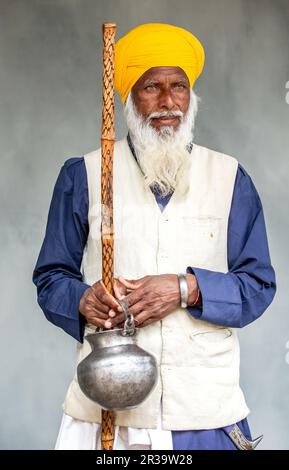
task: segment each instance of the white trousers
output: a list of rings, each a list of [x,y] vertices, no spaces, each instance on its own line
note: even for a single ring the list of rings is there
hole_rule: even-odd
[[[101,450],[101,427],[99,424],[80,421],[73,418],[63,413],[62,420],[55,448],[55,450]],[[159,418],[158,429],[140,429],[115,426],[115,431],[114,450],[144,450],[148,449],[155,450],[173,450],[172,434],[171,431],[166,431],[162,429],[161,422]]]

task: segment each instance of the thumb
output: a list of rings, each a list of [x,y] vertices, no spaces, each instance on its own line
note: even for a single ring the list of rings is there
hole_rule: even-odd
[[[121,284],[118,279],[115,279],[114,284],[114,291],[115,295],[118,300],[122,300],[125,296],[126,292],[126,287]]]

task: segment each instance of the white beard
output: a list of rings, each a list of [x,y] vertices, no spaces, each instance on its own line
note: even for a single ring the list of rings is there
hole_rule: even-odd
[[[152,113],[146,118],[140,115],[136,109],[130,92],[127,98],[125,105],[125,117],[129,132],[136,154],[137,159],[144,175],[145,185],[148,187],[156,187],[162,196],[166,196],[177,188],[180,195],[184,195],[189,191],[190,179],[191,155],[186,147],[193,139],[193,130],[198,107],[198,98],[192,89],[191,91],[189,108],[185,114],[180,111],[165,111],[158,113]],[[154,117],[168,116],[180,116],[180,124],[176,130],[171,126],[162,126],[159,131],[151,126],[151,119]]]

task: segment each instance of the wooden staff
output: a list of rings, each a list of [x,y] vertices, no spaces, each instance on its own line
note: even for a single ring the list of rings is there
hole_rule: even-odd
[[[116,24],[112,23],[103,23],[103,78],[102,125],[101,147],[102,151],[101,172],[101,190],[102,212],[101,228],[102,234],[102,280],[109,293],[114,294],[113,288],[114,270],[114,242],[113,237],[114,233],[113,226],[113,162],[114,142],[115,138],[114,131],[114,44],[115,40]],[[102,410],[102,423],[101,442],[103,450],[112,450],[114,441],[114,413],[111,411]]]

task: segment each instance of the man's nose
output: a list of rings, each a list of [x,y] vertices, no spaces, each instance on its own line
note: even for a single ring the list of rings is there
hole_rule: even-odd
[[[175,103],[174,102],[172,94],[170,90],[166,90],[168,91],[162,91],[161,95],[159,96],[159,100],[158,104],[160,109],[164,109],[171,110],[176,107]]]

